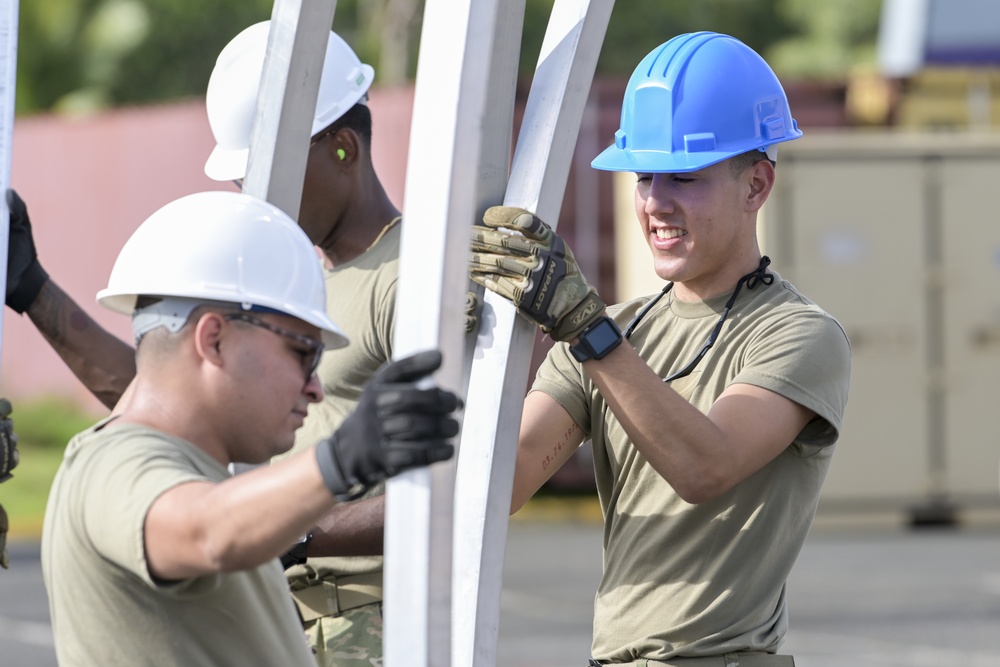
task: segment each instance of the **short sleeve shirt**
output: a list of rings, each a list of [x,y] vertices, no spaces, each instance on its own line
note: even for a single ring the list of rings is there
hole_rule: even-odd
[[[603,575],[595,601],[593,658],[620,661],[713,655],[742,650],[776,651],[788,626],[784,584],[807,534],[842,423],[849,385],[850,350],[846,334],[834,319],[776,274],[773,284],[742,289],[719,338],[691,375],[671,382],[671,387],[704,414],[731,383],[747,383],[770,390],[812,410],[817,416],[777,458],[718,498],[696,505],[686,503],[633,446],[618,419],[563,343],[553,348],[539,370],[532,389],[550,394],[592,439],[598,491],[605,518]],[[644,317],[628,341],[661,378],[685,366],[699,352],[718,320],[729,294],[699,302],[680,302],[668,295]],[[652,297],[645,297],[608,309],[622,330]],[[670,433],[663,433],[663,447],[670,447]]]
[[[48,593],[56,652],[60,665],[175,665],[215,667],[269,664],[312,666],[316,665],[304,638],[278,559],[253,569],[171,582],[156,581],[150,575],[144,547],[144,521],[155,499],[175,486],[192,481],[222,482],[230,476],[225,467],[189,442],[140,425],[104,421],[72,439],[50,491],[43,532],[42,551],[43,574]]]

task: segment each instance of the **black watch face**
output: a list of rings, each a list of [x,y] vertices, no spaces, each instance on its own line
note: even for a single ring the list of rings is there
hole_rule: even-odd
[[[587,333],[587,341],[591,348],[598,353],[616,344],[621,335],[610,322],[606,320],[602,320],[599,325]]]

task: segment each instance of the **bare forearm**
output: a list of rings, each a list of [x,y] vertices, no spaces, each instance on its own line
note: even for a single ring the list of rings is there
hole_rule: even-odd
[[[34,325],[75,375],[94,396],[110,409],[116,405],[135,373],[135,351],[131,346],[106,331],[85,312],[53,280],[47,280],[38,296],[26,312]]]
[[[242,570],[258,566],[286,552],[298,538],[312,528],[333,506],[335,501],[324,484],[311,449],[297,456],[241,474],[221,484],[197,483],[176,487],[164,494],[154,503],[147,516],[145,531],[147,553],[152,571],[164,579],[180,579],[214,572]]]
[[[313,531],[313,538],[308,549],[308,556],[313,557],[383,555],[384,531],[385,495],[379,495],[371,498],[349,503],[338,504],[327,515],[322,518]]]
[[[584,370],[593,380],[634,445],[658,473],[670,483],[682,498],[695,504],[719,496],[770,461],[789,445],[813,415],[809,410],[773,392],[746,384],[732,384],[717,398],[706,415],[661,381],[630,346],[622,345],[604,359],[585,363]]]
[[[584,433],[560,404],[547,394],[532,390],[524,400],[511,501],[511,514],[517,512],[572,455],[583,441]]]

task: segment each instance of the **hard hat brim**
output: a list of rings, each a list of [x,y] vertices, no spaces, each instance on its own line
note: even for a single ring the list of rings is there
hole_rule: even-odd
[[[213,180],[225,182],[245,178],[248,163],[249,149],[235,150],[225,149],[217,145],[212,151],[205,165],[204,170],[207,176]]]
[[[730,158],[755,149],[754,146],[743,148],[720,151],[685,152],[681,151],[670,152],[649,150],[641,151],[623,150],[612,144],[592,161],[591,166],[597,170],[643,173],[687,173],[701,170]],[[775,142],[772,146],[801,137],[801,130],[781,142]]]

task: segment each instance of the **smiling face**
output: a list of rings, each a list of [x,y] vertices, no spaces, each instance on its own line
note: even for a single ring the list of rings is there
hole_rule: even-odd
[[[738,279],[756,266],[760,256],[756,238],[756,215],[770,191],[774,178],[774,167],[765,159],[734,175],[728,160],[694,172],[637,174],[635,205],[641,228],[653,255],[654,270],[661,279],[675,282],[676,297],[685,300],[703,299],[731,290]]]

